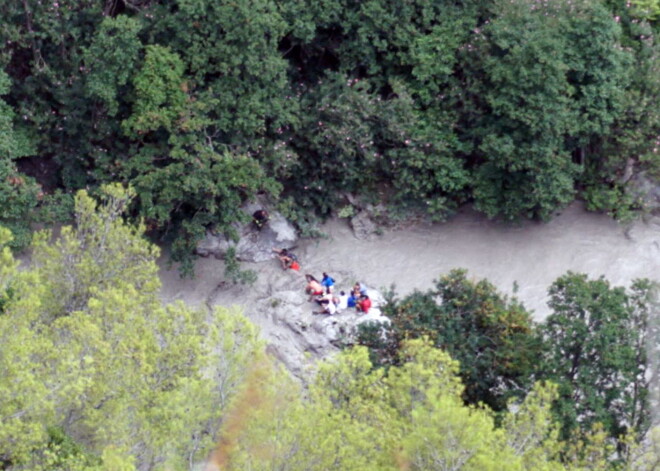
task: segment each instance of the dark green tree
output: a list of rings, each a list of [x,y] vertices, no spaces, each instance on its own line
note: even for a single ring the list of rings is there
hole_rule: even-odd
[[[588,151],[593,142],[607,134],[621,107],[622,98],[627,84],[631,55],[621,47],[619,26],[603,6],[592,2],[566,2],[559,0],[531,6],[526,1],[500,2],[496,17],[479,28],[464,51],[466,80],[470,100],[462,116],[465,135],[476,146],[474,196],[476,207],[490,216],[547,218],[574,199],[576,181],[591,157]]]
[[[32,150],[28,138],[16,132],[13,123],[14,113],[10,106],[0,98],[0,223],[11,230],[13,234],[12,246],[16,248],[22,248],[28,245],[30,241],[30,222],[33,208],[37,205],[40,189],[34,180],[19,173],[15,163],[15,159],[30,154]],[[9,90],[9,80],[6,74],[0,70],[0,97],[6,94]]]
[[[259,153],[269,155],[261,160],[279,162],[275,170],[288,189],[287,193],[300,206],[327,216],[340,203],[347,192],[364,196],[368,200],[391,203],[419,203],[431,212],[445,214],[454,207],[460,198],[456,196],[467,183],[467,172],[459,159],[455,159],[451,153],[452,141],[444,134],[435,134],[429,130],[421,128],[419,111],[409,93],[401,86],[395,98],[384,100],[375,92],[373,83],[337,73],[329,73],[314,86],[299,86],[301,114],[290,126],[283,127],[274,145],[269,146]],[[385,182],[396,190],[385,196],[379,187]]]
[[[531,5],[526,0],[469,2],[415,0],[315,1],[238,0],[230,3],[207,0],[61,0],[49,2],[22,0],[0,3],[0,64],[12,80],[5,101],[18,117],[11,122],[16,136],[28,136],[34,148],[18,168],[35,170],[46,193],[90,188],[114,181],[133,184],[139,194],[132,214],[144,216],[159,234],[175,235],[177,258],[187,256],[206,225],[228,226],[239,216],[231,207],[265,188],[273,194],[283,185],[281,204],[302,223],[332,213],[348,192],[398,211],[421,210],[440,220],[471,199],[488,216],[549,218],[582,191],[589,208],[607,210],[622,218],[633,202],[624,185],[631,169],[659,173],[655,141],[659,131],[657,53],[652,16],[619,0],[599,2],[556,0]],[[208,163],[226,155],[236,156],[249,184],[221,166]]]
[[[167,46],[181,58],[191,82],[198,92],[198,99],[203,102],[213,102],[214,106],[207,111],[212,125],[208,129],[208,135],[217,145],[238,146],[245,151],[252,140],[262,136],[268,129],[276,129],[289,120],[287,65],[278,50],[280,38],[285,34],[286,26],[278,10],[277,4],[271,0],[240,0],[232,2],[219,2],[212,0],[178,0],[174,2],[162,2],[149,11],[152,18],[145,18],[149,23],[149,34],[155,43]]]
[[[569,272],[555,281],[549,290],[550,298],[549,305],[554,312],[542,324],[543,354],[538,375],[559,385],[560,398],[555,405],[555,411],[562,425],[563,436],[568,439],[574,432],[588,433],[596,423],[602,423],[610,437],[617,438],[629,431],[644,433],[648,425],[648,396],[647,326],[652,309],[653,285],[647,281],[636,281],[629,295],[623,287],[613,287],[604,279],[589,280],[586,275]]]
[[[508,399],[513,396],[522,396],[527,391],[539,350],[529,312],[517,301],[500,294],[492,284],[485,280],[473,281],[468,279],[466,270],[454,270],[436,281],[434,289],[426,292],[416,292],[400,300],[390,299],[383,311],[391,320],[391,326],[384,334],[385,340],[371,335],[368,328],[361,333],[361,341],[372,349],[372,355],[380,365],[394,363],[396,353],[405,339],[427,337],[438,347],[448,352],[452,357],[460,362],[460,375],[465,385],[464,400],[472,404],[485,403],[497,411],[505,410]]]
[[[107,128],[113,124],[106,122],[98,111],[96,102],[87,98],[85,77],[86,73],[85,51],[102,20],[102,3],[94,0],[67,0],[48,2],[27,0],[18,2],[3,2],[0,11],[4,27],[0,29],[0,43],[2,48],[3,66],[12,79],[13,85],[8,101],[20,116],[19,129],[28,129],[33,138],[38,159],[53,159],[59,165],[50,171],[59,173],[53,180],[67,188],[81,188],[90,182],[90,173],[94,168],[93,155],[114,148],[119,142],[107,138]]]
[[[104,108],[97,107],[96,113],[108,119],[117,115],[120,104],[126,102],[121,98],[130,90],[128,86],[141,51],[143,46],[138,36],[143,25],[139,19],[121,15],[115,18],[107,17],[100,23],[83,56],[86,74],[85,79],[85,90],[87,96]]]
[[[186,80],[184,64],[177,54],[162,46],[148,46],[142,67],[133,80],[135,95],[132,115],[122,123],[125,134],[135,140],[132,157],[117,162],[117,174],[136,189],[137,197],[137,211],[157,234],[165,235],[172,244],[172,258],[182,263],[181,270],[186,275],[192,275],[192,255],[197,243],[204,235],[207,227],[214,227],[218,231],[231,233],[233,223],[244,220],[246,216],[240,209],[241,204],[263,190],[275,196],[280,189],[279,184],[267,176],[258,162],[250,156],[216,148],[213,140],[208,138],[209,129],[214,125],[206,113],[215,102],[197,102],[195,91],[190,89]]]
[[[328,2],[293,2],[283,4],[283,16],[293,27],[284,40],[286,56],[294,66],[292,77],[302,85],[301,123],[293,123],[292,134],[295,149],[306,158],[298,166],[321,175],[320,167],[327,167],[327,153],[346,165],[339,179],[332,171],[328,178],[330,185],[310,185],[305,182],[288,186],[313,188],[313,200],[322,202],[323,213],[336,197],[336,189],[353,192],[397,206],[420,208],[438,218],[446,216],[466,195],[465,189],[469,174],[458,151],[464,151],[466,146],[457,139],[453,131],[455,118],[450,90],[459,86],[453,76],[458,50],[477,21],[478,9],[475,5],[446,2],[406,1],[382,2],[377,0],[357,3],[340,0]],[[344,138],[343,142],[332,137],[321,139],[329,134]],[[306,150],[311,143],[314,147],[309,156]],[[333,122],[341,126],[333,131]],[[329,127],[321,130],[319,122]]]
[[[589,159],[584,178],[585,192],[585,199],[590,209],[606,211],[617,219],[628,219],[635,216],[631,211],[640,208],[634,192],[629,191],[627,185],[634,173],[645,172],[647,177],[656,178],[660,175],[660,162],[657,151],[657,137],[660,132],[660,110],[652,104],[660,101],[660,80],[657,73],[660,59],[660,51],[652,24],[640,20],[633,9],[621,2],[613,2],[613,13],[620,21],[623,29],[626,49],[634,54],[634,62],[630,70],[630,84],[626,89],[623,97],[621,112],[617,114],[609,132],[599,141],[593,142],[592,153],[598,157]]]

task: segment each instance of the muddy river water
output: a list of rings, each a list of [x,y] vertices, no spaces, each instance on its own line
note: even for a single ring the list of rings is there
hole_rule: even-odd
[[[505,293],[511,294],[517,285],[517,295],[539,320],[548,314],[547,289],[555,279],[569,270],[587,273],[592,277],[605,276],[612,284],[628,286],[632,279],[644,277],[660,280],[660,223],[635,222],[632,226],[623,227],[605,215],[586,212],[579,203],[575,203],[549,222],[525,222],[515,225],[490,221],[467,207],[446,223],[414,226],[396,230],[388,230],[371,240],[357,240],[345,220],[332,220],[323,227],[327,238],[301,241],[297,250],[303,265],[303,271],[319,275],[325,270],[337,279],[340,287],[348,287],[358,279],[377,289],[395,284],[398,293],[405,294],[417,289],[424,290],[431,287],[435,278],[453,268],[465,267],[473,278],[487,278]],[[197,279],[180,281],[175,272],[162,270],[163,292],[165,300],[180,299],[195,304],[207,299],[210,291],[215,290],[214,303],[249,305],[251,296],[258,296],[278,268],[275,261],[249,265],[260,273],[260,280],[251,289],[238,292],[231,290],[224,296],[217,289],[223,270],[221,262],[212,258],[200,260],[197,265]]]
[[[632,279],[646,277],[660,280],[660,225],[639,222],[625,228],[605,216],[586,212],[576,203],[549,223],[525,222],[519,225],[504,224],[486,220],[483,216],[466,209],[447,223],[417,227],[387,233],[371,242],[356,241],[344,224],[336,222],[329,226],[330,240],[319,242],[317,249],[311,248],[306,256],[316,265],[336,269],[348,264],[356,274],[375,287],[388,286],[394,282],[400,292],[407,293],[415,289],[431,288],[433,279],[453,268],[459,267],[466,268],[473,277],[488,279],[504,292],[511,294],[517,284],[517,296],[534,312],[537,320],[547,314],[547,289],[555,279],[569,270],[587,273],[593,277],[603,276],[615,285],[628,285]]]

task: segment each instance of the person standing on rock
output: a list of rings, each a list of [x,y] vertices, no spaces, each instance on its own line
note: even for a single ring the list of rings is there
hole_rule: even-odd
[[[332,293],[334,286],[335,280],[331,277],[325,272],[323,272],[323,277],[321,281],[322,286],[325,288],[327,293]]]

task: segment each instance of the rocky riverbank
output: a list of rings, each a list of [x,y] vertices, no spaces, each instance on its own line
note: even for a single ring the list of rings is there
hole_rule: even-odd
[[[623,228],[606,216],[587,212],[577,202],[548,223],[526,222],[516,225],[493,222],[467,208],[446,223],[414,226],[385,231],[380,235],[364,239],[356,238],[346,219],[331,220],[323,228],[327,238],[298,241],[297,253],[302,263],[302,272],[282,271],[276,258],[260,262],[245,263],[243,267],[258,271],[258,281],[252,287],[234,286],[224,281],[224,263],[214,257],[200,258],[196,265],[195,280],[180,280],[175,266],[169,270],[161,263],[162,296],[165,301],[181,299],[190,304],[236,306],[259,326],[270,351],[298,376],[318,358],[331,354],[345,338],[345,333],[362,320],[353,310],[330,318],[312,314],[315,305],[306,301],[303,273],[321,274],[325,270],[337,280],[339,289],[348,288],[358,279],[379,292],[395,283],[398,294],[407,294],[415,289],[428,290],[435,278],[453,268],[464,267],[476,278],[487,278],[504,292],[517,295],[539,320],[547,315],[546,290],[557,277],[569,270],[584,272],[593,277],[604,276],[614,284],[627,285],[634,278],[646,277],[660,280],[660,223],[655,219]]]

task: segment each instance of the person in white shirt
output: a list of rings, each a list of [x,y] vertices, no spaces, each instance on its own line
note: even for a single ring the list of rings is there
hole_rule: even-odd
[[[336,313],[337,311],[336,305],[332,299],[323,299],[319,301],[320,306],[324,309],[321,311],[315,311],[316,314],[325,314],[332,315]]]
[[[347,309],[348,307],[348,300],[349,296],[343,291],[341,291],[339,296],[338,298],[337,311],[341,311]]]

